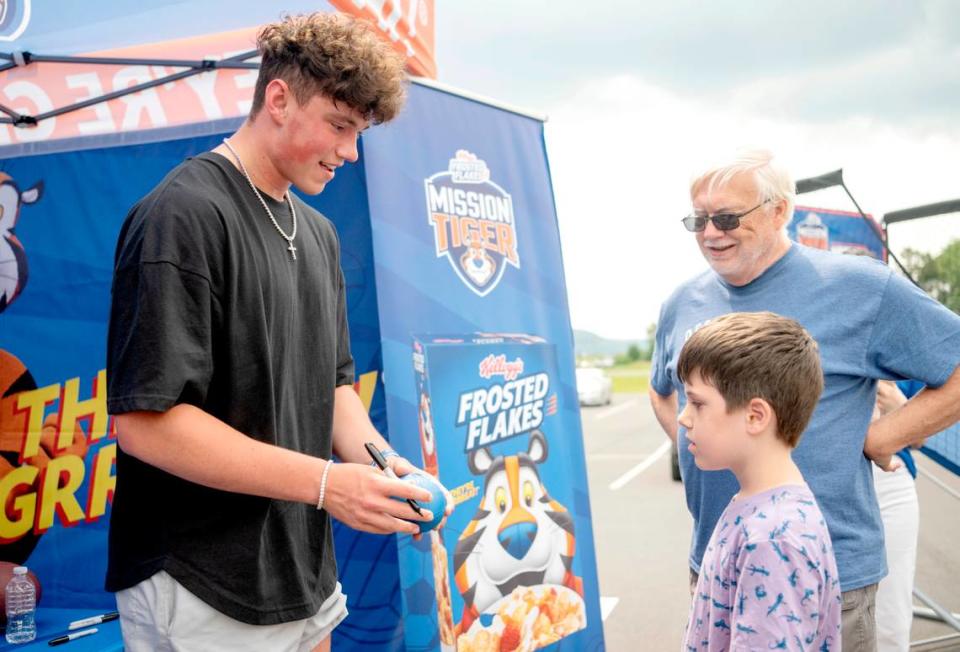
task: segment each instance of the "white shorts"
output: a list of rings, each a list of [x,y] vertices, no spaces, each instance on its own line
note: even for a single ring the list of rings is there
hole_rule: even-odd
[[[273,625],[251,625],[228,617],[196,597],[163,570],[136,585],[116,593],[124,646],[127,652],[211,652],[244,650],[278,652],[309,652],[328,637],[336,626],[347,616],[346,598],[338,581],[334,592],[321,606],[320,610],[311,618]]]

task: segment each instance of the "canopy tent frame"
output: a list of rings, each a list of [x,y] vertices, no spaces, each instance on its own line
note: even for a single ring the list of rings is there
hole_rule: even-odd
[[[28,128],[37,126],[41,121],[88,107],[106,102],[151,88],[217,69],[259,69],[259,62],[250,62],[246,60],[258,56],[257,50],[251,50],[223,59],[182,60],[178,59],[41,55],[23,51],[11,52],[0,52],[0,60],[7,60],[6,64],[0,64],[0,73],[19,67],[23,67],[38,63],[58,63],[113,66],[120,65],[138,65],[186,68],[185,70],[156,79],[101,95],[35,115],[22,114],[0,103],[0,110],[6,117],[0,115],[0,124],[10,124],[19,128]]]
[[[921,218],[953,213],[960,213],[960,199],[955,199],[890,212],[883,215],[882,220],[885,226],[894,223]]]

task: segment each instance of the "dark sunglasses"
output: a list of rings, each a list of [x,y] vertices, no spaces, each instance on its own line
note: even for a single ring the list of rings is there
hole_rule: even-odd
[[[712,222],[716,229],[723,231],[728,231],[738,228],[740,225],[741,218],[756,210],[770,201],[765,200],[756,206],[742,213],[737,214],[731,213],[720,213],[710,216],[703,216],[691,215],[683,218],[682,222],[685,228],[691,232],[699,232],[704,231],[708,220]]]

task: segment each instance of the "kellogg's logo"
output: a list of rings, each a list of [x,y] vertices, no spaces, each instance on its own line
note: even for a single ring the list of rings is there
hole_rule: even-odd
[[[26,28],[30,20],[31,8],[30,6],[31,0],[0,0],[0,41],[12,41],[18,38]]]
[[[513,361],[508,361],[505,355],[501,354],[497,356],[490,354],[480,362],[478,371],[481,378],[488,379],[496,375],[502,375],[505,380],[513,380],[523,373],[524,367],[524,363],[522,358],[518,357]]]
[[[500,282],[507,264],[520,268],[515,220],[511,196],[490,179],[490,172],[485,162],[466,150],[458,150],[454,158],[450,159],[447,171],[437,173],[425,180],[428,221],[434,230],[437,257],[446,257],[455,271],[467,287],[481,297],[491,292]]]

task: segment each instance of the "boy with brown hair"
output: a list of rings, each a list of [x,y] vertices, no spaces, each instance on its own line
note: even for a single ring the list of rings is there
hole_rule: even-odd
[[[308,194],[320,193],[342,164],[358,160],[358,136],[366,127],[395,118],[404,101],[403,60],[364,23],[335,13],[289,17],[262,29],[258,41],[262,62],[249,117],[239,130],[214,150],[183,162],[131,210],[122,228],[116,252],[108,347],[108,409],[115,416],[118,440],[117,484],[110,526],[107,588],[116,592],[126,651],[243,649],[298,652],[330,650],[330,632],[346,615],[346,599],[337,580],[330,516],[356,529],[377,533],[419,532],[412,520],[431,520],[428,509],[418,516],[402,498],[429,500],[430,493],[371,468],[364,442],[374,442],[400,477],[415,467],[392,452],[374,428],[355,390],[339,244],[333,224],[290,192],[291,184]]]
[[[679,417],[697,466],[703,471],[731,470],[741,487],[723,512],[707,546],[693,598],[683,649],[691,651],[766,649],[840,650],[840,591],[831,540],[817,502],[791,456],[821,396],[823,380],[816,342],[797,322],[768,312],[727,314],[712,320],[693,333],[681,351],[676,372],[684,384],[687,402]]]

